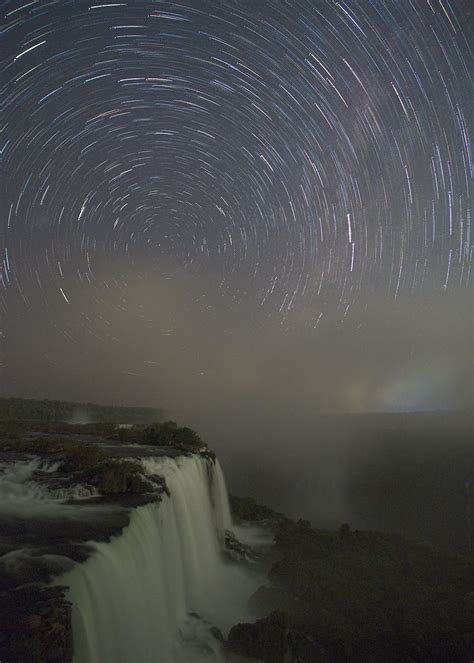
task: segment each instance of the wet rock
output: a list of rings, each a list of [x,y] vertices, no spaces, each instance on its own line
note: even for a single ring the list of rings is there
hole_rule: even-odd
[[[215,640],[223,644],[225,641],[223,635],[221,631],[218,627],[212,625],[209,629],[210,634],[214,637]]]
[[[0,660],[4,663],[70,663],[72,658],[71,604],[65,600],[63,587],[40,587],[32,585],[27,585],[0,595]]]
[[[237,539],[232,531],[227,530],[225,533],[225,546],[223,553],[229,561],[239,563],[243,562],[248,563],[256,563],[260,558],[259,554],[250,546],[242,543]]]

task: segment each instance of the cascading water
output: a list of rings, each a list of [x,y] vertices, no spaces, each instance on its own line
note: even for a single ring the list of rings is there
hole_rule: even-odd
[[[47,497],[46,491],[39,485],[32,480],[35,471],[41,470],[44,472],[54,472],[60,463],[47,464],[43,462],[39,458],[35,457],[30,460],[20,461],[13,463],[0,463],[0,496],[3,508],[10,506],[14,508],[20,508],[24,504],[29,504]]]
[[[241,569],[224,561],[221,555],[222,530],[230,527],[231,519],[223,475],[219,465],[199,456],[175,458],[149,458],[140,460],[147,475],[160,474],[166,478],[171,497],[164,495],[161,503],[151,503],[134,509],[129,524],[119,536],[106,543],[93,543],[95,550],[89,559],[57,579],[54,583],[68,586],[73,609],[74,663],[176,663],[221,660],[218,641],[211,635],[210,625],[215,625],[225,632],[233,624],[242,619],[247,599],[256,587],[256,582]]]
[[[41,485],[35,478],[35,473],[39,472],[44,475],[54,475],[61,462],[46,462],[39,457],[32,457],[31,459],[14,462],[0,462],[0,510],[3,514],[8,513],[31,516],[38,515],[53,515],[67,511],[68,507],[62,505],[62,500],[88,498],[97,494],[97,490],[91,487],[78,484],[62,488],[51,489],[45,485]]]
[[[212,484],[212,491],[215,517],[217,530],[221,533],[232,529],[232,521],[228,497],[224,476],[220,465],[218,461],[216,461]]]

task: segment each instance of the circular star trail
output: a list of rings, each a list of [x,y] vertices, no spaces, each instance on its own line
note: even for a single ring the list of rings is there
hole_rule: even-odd
[[[354,306],[376,295],[388,301],[429,288],[448,293],[468,288],[472,255],[470,120],[472,116],[472,58],[469,48],[473,15],[468,2],[447,0],[302,1],[298,0],[138,2],[9,0],[3,2],[1,100],[2,217],[3,237],[1,288],[21,297],[26,307],[39,298],[47,305],[55,298],[74,308],[77,288],[95,289],[97,300],[126,287],[127,274],[153,273],[172,282],[178,268],[194,278],[206,273],[208,285],[232,305],[247,304],[284,327],[295,322],[314,328],[325,314],[344,320]]]

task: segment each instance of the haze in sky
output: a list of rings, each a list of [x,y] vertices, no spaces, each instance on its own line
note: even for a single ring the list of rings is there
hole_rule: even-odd
[[[4,22],[2,74],[2,265],[1,269],[3,394],[155,406],[203,431],[220,430],[211,443],[243,419],[251,429],[266,431],[257,444],[271,445],[271,432],[310,426],[315,413],[464,409],[470,406],[472,213],[469,126],[472,119],[472,9],[469,2],[345,2],[309,1],[243,3],[185,0],[181,2],[99,3],[9,1],[3,2]]]

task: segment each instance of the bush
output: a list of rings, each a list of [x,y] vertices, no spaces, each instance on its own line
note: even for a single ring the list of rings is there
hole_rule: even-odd
[[[188,427],[178,427],[176,422],[170,420],[162,423],[156,423],[144,429],[143,434],[143,439],[144,443],[160,446],[168,446],[187,447],[195,449],[207,446],[195,431]]]
[[[106,456],[103,451],[96,446],[89,444],[78,444],[67,450],[66,457],[61,466],[63,470],[68,472],[83,471],[95,467],[105,460]]]
[[[256,503],[254,499],[250,497],[238,497],[233,495],[229,495],[229,499],[232,515],[238,520],[243,521],[256,522],[264,520],[284,520],[284,516],[280,513],[276,512],[268,507]]]
[[[201,447],[206,445],[195,431],[187,427],[181,427],[176,430],[175,434],[177,442],[185,446],[194,447]]]
[[[142,468],[140,464],[127,461],[107,461],[98,468],[96,479],[97,487],[100,493],[104,495],[114,495],[126,493],[140,494],[150,492],[151,488],[148,482],[141,476]]]
[[[148,427],[144,431],[144,443],[159,446],[172,446],[176,439],[177,424],[173,421],[169,420],[160,424],[161,423],[155,423]]]

